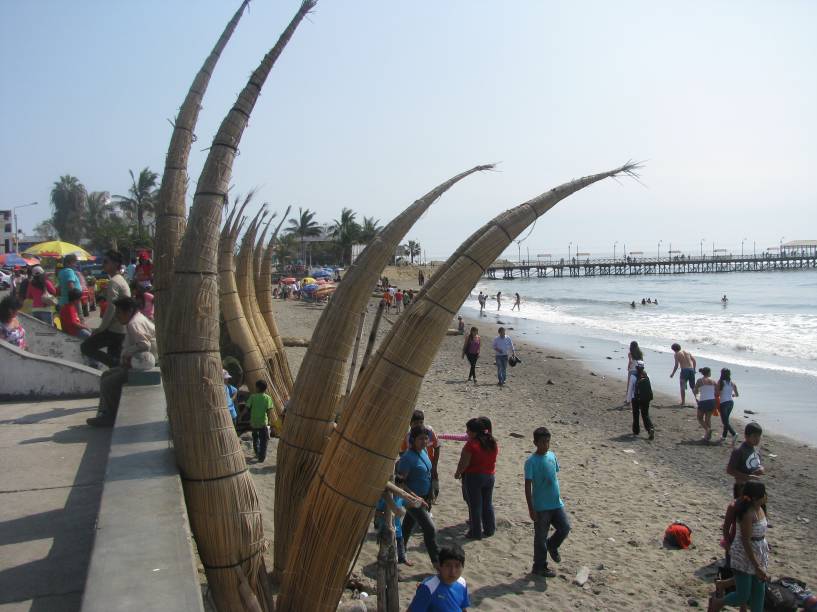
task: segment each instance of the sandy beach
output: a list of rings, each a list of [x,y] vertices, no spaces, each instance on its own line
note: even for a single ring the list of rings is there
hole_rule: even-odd
[[[466,551],[465,575],[474,609],[499,610],[579,609],[584,610],[678,610],[694,606],[705,607],[716,562],[722,555],[719,543],[723,511],[730,500],[732,480],[725,472],[730,446],[702,443],[693,407],[679,408],[675,397],[656,396],[651,411],[656,428],[656,441],[630,436],[631,412],[620,408],[624,393],[624,380],[611,380],[585,369],[565,355],[516,342],[523,363],[510,371],[507,387],[497,388],[492,356],[484,349],[478,368],[478,386],[466,382],[468,367],[460,354],[462,337],[446,336],[423,385],[417,407],[426,411],[426,423],[440,433],[464,433],[466,419],[483,414],[491,419],[500,448],[494,496],[498,528],[496,536],[478,541],[465,540],[467,509],[453,476],[462,443],[445,441],[439,466],[441,493],[433,512],[441,544],[458,541]],[[771,576],[795,576],[817,589],[817,566],[812,547],[817,538],[817,450],[781,437],[765,434],[761,445],[769,497]],[[562,563],[553,566],[559,576],[549,579],[530,577],[533,529],[524,498],[523,462],[532,451],[531,433],[536,426],[547,426],[553,434],[551,445],[561,463],[561,490],[573,529],[561,549]],[[304,303],[276,301],[276,316],[283,335],[309,337],[323,307]],[[433,572],[418,533],[411,538],[408,554],[415,566],[400,566],[401,606],[408,605],[418,582]],[[276,439],[266,465],[250,464],[267,519],[266,533],[272,538]],[[664,528],[674,520],[684,521],[693,529],[693,547],[687,550],[669,550],[662,546]],[[371,529],[353,571],[374,587],[377,546]],[[305,352],[304,348],[287,348],[291,367],[296,373]],[[482,321],[483,347],[489,347],[497,329]],[[590,578],[581,588],[572,581],[582,566],[590,569]],[[247,434],[243,443],[249,458],[252,448]],[[746,419],[736,418],[735,425],[741,431]],[[383,324],[380,335],[388,333],[389,323]]]

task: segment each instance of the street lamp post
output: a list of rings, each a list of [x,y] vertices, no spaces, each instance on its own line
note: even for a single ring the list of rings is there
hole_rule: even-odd
[[[616,251],[617,241],[615,241],[613,247],[613,259],[615,262],[616,256]]]
[[[747,239],[744,237],[741,241],[741,258],[745,257],[744,256],[744,243]]]
[[[657,260],[660,261],[660,247],[663,241],[659,240],[657,246]]]
[[[571,254],[572,242],[573,241],[569,242],[569,248],[568,259],[568,263],[570,263],[571,259]]]
[[[16,213],[17,209],[38,205],[37,201],[30,203],[13,207],[12,208],[14,227],[14,251],[19,254],[19,239],[17,221],[17,215]]]
[[[782,258],[783,256],[783,241],[785,240],[785,236],[781,236],[779,246],[779,257]]]
[[[700,254],[702,260],[703,258],[703,244],[705,240],[705,238],[702,238],[700,242]]]

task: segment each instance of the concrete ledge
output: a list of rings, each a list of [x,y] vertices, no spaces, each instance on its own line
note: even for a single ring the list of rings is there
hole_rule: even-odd
[[[156,611],[203,612],[203,605],[182,489],[170,440],[164,393],[161,384],[144,384],[152,372],[138,372],[136,387],[130,383],[124,389],[115,427],[112,433],[111,447],[97,525],[97,532],[82,605],[82,612],[143,612]]]
[[[5,400],[10,399],[17,400],[29,398],[34,399],[94,397],[99,395],[99,386],[100,372],[92,368],[59,358],[41,356],[21,349],[7,342],[0,342],[0,362],[3,366],[0,378],[0,399]]]
[[[18,313],[18,317],[26,332],[26,340],[29,352],[42,356],[62,359],[79,364],[85,364],[86,362],[81,353],[80,346],[82,339],[64,333],[32,316],[24,313]]]

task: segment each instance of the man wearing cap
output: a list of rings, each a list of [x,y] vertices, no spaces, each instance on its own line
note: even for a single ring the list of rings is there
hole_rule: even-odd
[[[635,361],[635,371],[630,374],[627,393],[627,401],[631,403],[633,419],[632,426],[632,431],[634,436],[640,435],[640,420],[643,420],[644,426],[648,433],[650,441],[654,439],[654,427],[649,415],[649,406],[653,396],[651,388],[651,384],[645,370],[645,363],[641,360]]]
[[[111,277],[106,289],[106,301],[109,306],[106,310],[99,326],[92,332],[92,336],[83,341],[81,345],[82,354],[95,361],[100,362],[111,368],[117,366],[125,337],[125,327],[117,321],[114,308],[110,307],[119,299],[123,297],[130,297],[131,293],[129,286],[120,272],[123,260],[123,256],[117,251],[108,251],[103,259],[103,269]],[[102,351],[101,348],[106,348],[107,352]],[[77,279],[77,288],[80,283]]]

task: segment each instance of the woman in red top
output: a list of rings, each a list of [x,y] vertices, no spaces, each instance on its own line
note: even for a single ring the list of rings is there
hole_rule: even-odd
[[[68,301],[61,307],[59,312],[62,331],[69,335],[79,337],[84,339],[91,335],[91,331],[87,326],[82,323],[79,314],[81,307],[82,292],[78,289],[70,289],[68,293]]]
[[[492,434],[492,423],[487,417],[471,418],[466,425],[468,439],[462,451],[455,475],[457,479],[462,478],[464,491],[469,510],[469,530],[464,537],[470,539],[479,539],[492,536],[496,530],[495,517],[492,499],[495,477],[495,466],[498,453],[498,445]]]
[[[32,269],[32,277],[28,284],[25,299],[32,299],[32,316],[50,325],[53,324],[54,303],[52,298],[52,302],[43,301],[43,296],[46,292],[52,296],[56,296],[56,290],[41,266],[34,266]]]

